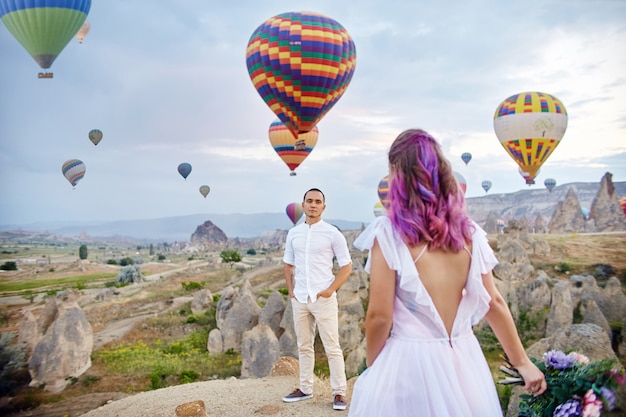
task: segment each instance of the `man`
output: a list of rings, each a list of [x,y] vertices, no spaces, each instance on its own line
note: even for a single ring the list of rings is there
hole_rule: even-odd
[[[346,240],[342,233],[335,227],[322,220],[322,214],[326,207],[324,194],[316,187],[305,192],[302,206],[306,218],[305,222],[290,229],[287,236],[283,261],[285,278],[292,306],[294,324],[299,354],[300,378],[300,386],[282,400],[286,402],[293,402],[312,398],[313,392],[315,353],[314,348],[315,330],[316,324],[327,356],[330,370],[330,381],[333,397],[333,409],[338,410],[346,410],[345,396],[347,387],[343,354],[339,343],[338,322],[338,306],[336,292],[347,279],[351,272],[351,260]],[[333,276],[333,257],[341,267],[336,276]]]

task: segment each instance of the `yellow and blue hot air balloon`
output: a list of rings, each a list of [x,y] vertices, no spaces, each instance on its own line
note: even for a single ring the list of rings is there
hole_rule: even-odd
[[[49,69],[54,61],[84,23],[90,10],[91,0],[0,0],[0,18],[8,30],[27,51],[43,70]],[[52,78],[52,73],[40,73],[39,78]]]
[[[295,169],[305,160],[315,147],[317,142],[319,131],[316,126],[308,133],[299,134],[296,139],[288,128],[278,119],[270,124],[268,135],[271,145],[275,151],[291,171],[290,173],[291,177],[296,175]]]

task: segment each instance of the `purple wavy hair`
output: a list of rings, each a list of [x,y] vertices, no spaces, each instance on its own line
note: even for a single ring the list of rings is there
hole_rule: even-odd
[[[438,142],[425,131],[418,129],[410,129],[401,133],[393,143],[389,151],[389,196],[390,202],[389,217],[395,230],[399,232],[405,242],[411,246],[426,242],[432,248],[440,248],[445,250],[458,251],[471,239],[472,223],[466,212],[464,194],[455,177],[449,162],[445,157]]]

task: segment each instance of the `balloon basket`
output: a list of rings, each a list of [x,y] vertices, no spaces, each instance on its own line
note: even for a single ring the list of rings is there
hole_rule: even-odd
[[[38,78],[53,78],[53,73],[49,72],[51,73],[45,72],[47,73],[40,73],[42,72],[38,73]]]
[[[292,172],[294,171],[290,172],[290,174],[288,175],[292,176],[296,176],[297,175],[296,172]]]

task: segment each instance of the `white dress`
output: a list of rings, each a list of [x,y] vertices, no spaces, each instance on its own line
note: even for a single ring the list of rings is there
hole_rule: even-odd
[[[489,271],[497,264],[497,260],[487,241],[485,232],[476,224],[472,239],[471,265],[469,275],[449,338],[444,324],[420,279],[409,249],[392,227],[390,220],[385,216],[380,216],[355,240],[354,246],[361,250],[371,249],[375,237],[390,268],[396,271],[396,287],[391,335],[374,363],[359,376],[354,386],[348,416],[361,417],[371,416],[390,417],[416,416],[425,417],[482,417],[503,416],[495,386],[495,382],[472,328],[488,311],[490,298],[482,283],[481,274]],[[369,257],[365,271],[370,272]]]

